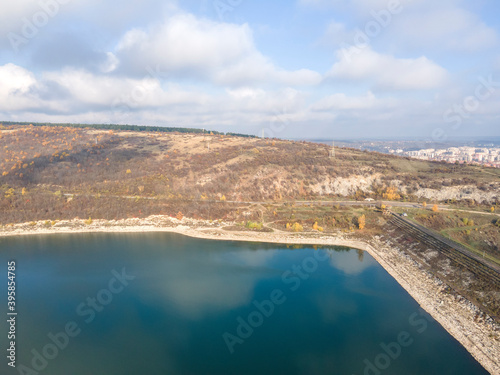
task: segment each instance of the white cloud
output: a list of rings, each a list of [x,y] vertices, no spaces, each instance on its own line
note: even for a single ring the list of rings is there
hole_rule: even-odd
[[[16,65],[10,63],[0,67],[0,110],[14,111],[38,106],[37,101],[32,97],[31,92],[35,87],[37,82],[34,75],[25,69]]]
[[[2,10],[0,13],[0,35],[3,36],[12,31],[16,31],[19,26],[20,28],[22,24],[22,20],[24,17],[29,18],[38,10],[40,10],[40,5],[36,1],[28,0],[17,0],[19,1],[5,2],[2,5]]]
[[[416,135],[421,128],[442,121],[442,113],[453,103],[461,103],[471,92],[468,83],[480,72],[492,72],[498,82],[500,66],[497,31],[477,14],[464,8],[462,1],[401,0],[403,8],[378,35],[371,37],[368,48],[337,51],[336,61],[328,61],[328,56],[344,42],[353,45],[357,29],[362,30],[373,17],[370,11],[380,12],[388,7],[388,0],[299,0],[299,5],[315,7],[325,14],[330,11],[336,19],[327,25],[324,39],[314,44],[319,39],[301,31],[312,22],[323,22],[324,17],[301,17],[299,22],[283,23],[281,19],[252,18],[252,24],[222,22],[216,17],[212,21],[200,15],[187,14],[176,0],[148,0],[117,5],[96,0],[70,0],[18,56],[9,47],[0,52],[0,114],[4,119],[64,122],[74,121],[132,123],[201,127],[255,133],[280,118],[287,118],[287,129],[278,136],[288,136],[297,126],[294,136],[309,135],[312,129],[345,127],[347,133],[356,127],[367,129],[371,126],[398,131],[405,126]],[[0,15],[0,49],[4,48],[8,30],[20,32],[24,16],[29,20],[41,9],[39,0],[22,0],[5,4]],[[494,133],[498,109],[498,97],[494,96],[474,113],[474,121],[488,123]],[[240,8],[231,19],[246,19]],[[283,68],[277,64],[278,59],[295,68]],[[456,74],[452,80],[443,66]],[[80,39],[85,50],[72,41]],[[310,69],[325,71],[329,70],[324,76]],[[213,14],[213,9],[205,9],[205,15]],[[300,56],[294,49],[308,51]],[[331,85],[319,85],[327,79]],[[79,38],[71,39],[72,31]],[[310,33],[319,29],[311,26]],[[46,3],[59,0],[41,0]],[[300,8],[297,12],[311,11]]]
[[[119,60],[118,59],[113,53],[109,52],[106,55],[106,60],[99,66],[100,70],[104,73],[109,73],[113,71],[117,68],[119,64]]]
[[[372,92],[368,92],[366,95],[358,96],[348,96],[343,93],[337,93],[326,97],[311,105],[311,110],[314,111],[348,110],[355,110],[378,109],[384,108],[389,109],[396,105],[396,101],[392,99],[385,99],[383,100],[376,97]]]
[[[146,77],[141,79],[125,78],[103,75],[96,75],[83,70],[66,69],[61,72],[52,72],[43,74],[43,81],[45,85],[54,83],[65,91],[71,99],[73,108],[77,106],[87,105],[105,112],[123,111],[125,107],[129,110],[148,109],[164,106],[181,104],[188,105],[199,104],[208,97],[199,92],[183,89],[174,84],[167,84],[165,89],[158,80],[152,77]],[[67,106],[68,110],[73,109]]]
[[[159,26],[147,31],[137,29],[129,31],[122,39],[117,49],[117,54],[124,60],[124,64],[129,63],[143,71],[148,64],[159,64],[169,71],[188,70],[209,71],[215,68],[221,68],[235,63],[253,52],[253,46],[250,28],[246,25],[219,24],[209,20],[197,19],[194,15],[176,15]]]
[[[335,21],[331,21],[327,26],[326,30],[323,36],[320,40],[320,45],[331,46],[337,46],[341,45],[345,43],[352,43],[354,35],[353,31],[347,29],[345,24]]]
[[[422,48],[436,47],[447,50],[472,52],[486,49],[495,46],[498,42],[498,34],[494,29],[488,26],[476,15],[466,10],[450,4],[437,6],[421,8],[414,11],[405,11],[399,16],[395,18],[393,29],[393,36],[398,40],[400,44],[412,45]]]
[[[232,86],[265,83],[278,83],[288,85],[313,85],[321,82],[321,77],[318,73],[305,69],[294,71],[288,71],[278,68],[266,57],[259,52],[255,46],[251,29],[247,24],[240,25],[225,23],[220,23],[205,19],[201,19],[189,14],[180,14],[169,18],[162,24],[147,30],[135,29],[127,32],[118,45],[116,55],[120,61],[122,71],[143,74],[149,66],[157,66],[168,75],[207,79],[218,84]]]
[[[128,28],[130,23],[136,23],[145,18],[161,17],[165,14],[170,14],[178,9],[176,0],[144,0],[140,2],[130,2],[122,3],[118,6],[112,2],[105,2],[98,0],[18,0],[3,3],[0,15],[0,49],[9,49],[16,52],[24,51],[32,41],[39,38],[50,38],[51,34],[46,30],[56,31],[67,30],[67,22],[78,24],[77,28],[84,22],[89,29],[99,27],[103,35],[109,37],[106,32],[112,34],[121,33]],[[70,17],[77,18],[76,22]]]
[[[432,0],[397,0],[392,2],[387,0],[354,0],[347,5],[340,1],[317,0],[299,0],[299,4],[315,7],[334,7],[336,11],[336,19],[328,26],[323,39],[329,40],[338,45],[342,43],[354,44],[354,38],[358,30],[370,35],[370,30],[374,30],[374,23],[380,26],[379,32],[368,37],[371,45],[391,46],[399,51],[432,51],[471,52],[484,50],[497,46],[499,39],[497,30],[483,22],[480,16],[460,6],[460,1],[451,0],[436,2]],[[354,25],[348,30],[336,20],[344,19],[354,18]],[[398,9],[395,13],[392,9]]]
[[[152,77],[145,77],[140,79],[128,78],[92,73],[81,69],[66,69],[59,71],[41,73],[38,77],[33,73],[13,64],[0,66],[0,112],[4,111],[3,118],[16,120],[23,116],[32,120],[56,122],[139,123],[159,124],[173,123],[177,126],[205,127],[212,126],[229,126],[228,132],[236,124],[243,126],[259,126],[270,123],[275,116],[285,108],[289,108],[292,113],[305,106],[306,94],[291,88],[281,88],[273,90],[265,90],[261,88],[245,87],[214,91],[210,87],[205,90],[198,86],[190,86],[169,82],[162,82]]]
[[[404,59],[378,53],[367,47],[363,48],[351,47],[352,48],[338,51],[337,56],[338,60],[327,74],[328,78],[347,80],[362,80],[373,82],[376,88],[394,90],[418,90],[436,88],[441,86],[446,82],[447,76],[446,70],[425,57],[421,57],[414,59]]]

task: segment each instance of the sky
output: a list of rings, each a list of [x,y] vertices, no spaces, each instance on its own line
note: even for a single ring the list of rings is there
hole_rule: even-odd
[[[438,142],[459,137],[500,136],[500,3],[496,0],[350,0],[273,0],[161,0],[122,1],[114,0],[18,0],[2,4],[0,16],[0,121],[107,123],[192,127],[281,138],[323,139],[416,137]]]

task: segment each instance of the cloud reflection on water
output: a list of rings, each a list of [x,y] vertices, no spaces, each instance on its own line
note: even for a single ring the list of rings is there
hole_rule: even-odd
[[[275,252],[266,250],[250,251],[238,249],[231,253],[214,252],[201,252],[197,254],[197,258],[186,261],[179,258],[162,264],[147,277],[155,279],[148,283],[149,289],[143,293],[143,297],[154,302],[161,301],[169,308],[173,308],[183,315],[192,319],[200,319],[206,315],[237,308],[251,302],[256,283],[262,279],[263,273],[276,273],[266,265],[275,256]]]
[[[205,318],[207,314],[214,314],[234,309],[251,303],[257,283],[267,276],[280,278],[285,269],[273,267],[273,261],[277,255],[282,255],[282,251],[274,251],[265,247],[261,248],[257,246],[250,251],[237,246],[236,251],[222,252],[214,248],[198,252],[188,252],[188,257],[184,251],[182,255],[173,252],[164,260],[158,263],[155,269],[144,270],[143,278],[149,278],[148,289],[141,292],[141,298],[148,304],[156,304],[161,303],[166,309],[172,309],[190,319],[197,320]],[[351,275],[357,275],[378,263],[370,256],[354,256],[353,250],[334,252],[330,258],[330,266]]]
[[[349,275],[353,276],[358,275],[362,273],[369,268],[378,264],[375,259],[365,252],[360,253],[362,250],[351,249],[349,252],[337,252],[331,259],[330,263],[333,268],[340,270]],[[358,257],[354,257],[351,252],[358,251]]]

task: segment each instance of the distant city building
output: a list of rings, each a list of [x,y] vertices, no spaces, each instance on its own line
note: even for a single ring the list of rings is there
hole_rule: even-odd
[[[467,163],[483,165],[491,167],[500,168],[500,148],[484,148],[465,147],[450,147],[446,149],[426,149],[406,151],[399,149],[396,150],[392,149],[388,151],[393,154],[401,154],[413,158],[424,160],[431,160],[442,161],[450,163]]]

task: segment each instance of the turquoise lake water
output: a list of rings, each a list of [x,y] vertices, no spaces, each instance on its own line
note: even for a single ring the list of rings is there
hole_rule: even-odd
[[[216,241],[194,239],[174,234],[148,233],[144,234],[83,234],[36,236],[0,239],[0,299],[5,318],[0,327],[0,349],[7,354],[7,261],[15,260],[16,266],[16,368],[10,368],[5,354],[0,365],[0,374],[105,375],[232,374],[343,374],[347,375],[412,374],[466,375],[487,373],[456,340],[429,316],[369,254],[346,248],[290,248],[283,245]]]

